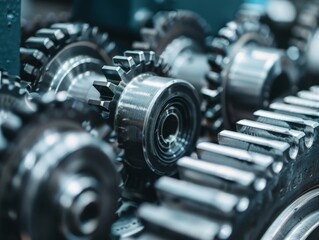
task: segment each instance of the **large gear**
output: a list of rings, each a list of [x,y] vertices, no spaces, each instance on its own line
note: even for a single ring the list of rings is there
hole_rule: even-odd
[[[114,126],[119,146],[125,150],[124,160],[130,168],[134,169],[139,172],[138,177],[143,172],[143,177],[150,175],[173,175],[176,171],[176,160],[181,156],[190,154],[196,143],[199,131],[199,121],[200,117],[198,96],[193,86],[186,82],[186,81],[165,77],[164,65],[161,59],[156,57],[154,52],[132,51],[126,51],[124,56],[118,56],[113,58],[114,66],[104,66],[103,71],[106,77],[107,81],[95,81],[94,85],[101,95],[100,99],[91,99],[89,103],[100,107],[110,121]],[[126,179],[125,182],[133,182]],[[142,185],[148,185],[145,181]]]
[[[217,132],[222,129],[223,124],[227,128],[233,128],[236,121],[244,117],[250,116],[256,109],[267,107],[271,101],[287,92],[289,93],[295,89],[297,84],[296,77],[292,68],[293,64],[288,58],[284,51],[273,48],[273,40],[272,35],[268,27],[256,21],[245,19],[239,19],[229,23],[223,28],[219,32],[218,36],[210,43],[213,53],[209,59],[211,70],[207,77],[209,83],[209,87],[207,97],[215,105],[206,105],[206,126],[212,128],[211,131]],[[220,102],[219,108],[216,107],[216,100]]]
[[[104,124],[103,119],[99,120],[98,115],[89,110],[84,103],[76,102],[65,102],[66,94],[58,94],[56,98],[49,94],[33,101],[33,108],[21,108],[19,104],[7,104],[6,98],[6,90],[9,89],[13,92],[21,92],[22,88],[12,90],[12,86],[17,86],[15,81],[11,86],[3,87],[3,82],[0,91],[0,127],[1,143],[0,156],[1,160],[0,175],[1,182],[0,197],[0,238],[17,240],[26,238],[31,239],[100,239],[106,236],[114,218],[119,196],[119,179],[113,163],[115,156],[112,147],[95,138],[84,130],[91,130],[87,123],[93,118],[96,124]],[[6,89],[3,95],[2,89]]]
[[[313,87],[310,91],[300,91],[297,97],[289,96],[274,102],[270,106],[270,110],[259,110],[254,113],[256,120],[242,120],[237,123],[237,132],[224,130],[219,135],[219,144],[209,143],[200,143],[197,147],[198,159],[185,157],[178,161],[179,176],[181,180],[165,177],[161,178],[156,184],[157,191],[161,202],[160,206],[145,204],[139,209],[139,214],[145,226],[145,232],[135,238],[140,240],[171,239],[203,239],[207,240],[220,239],[272,239],[276,240],[291,239],[318,239],[318,211],[319,193],[318,186],[319,180],[318,161],[319,99],[315,91],[317,87]]]
[[[141,37],[144,42],[136,42],[133,47],[136,49],[148,50],[154,51],[157,55],[162,57],[165,63],[169,68],[168,72],[169,76],[187,80],[196,88],[200,94],[202,87],[206,86],[205,75],[209,69],[206,52],[207,52],[206,41],[210,36],[211,32],[209,25],[200,16],[193,12],[184,10],[177,10],[179,11],[160,12],[155,15],[152,20],[152,28],[141,28]]]
[[[66,91],[69,97],[78,99],[86,102],[89,98],[98,96],[98,92],[92,87],[93,80],[100,80],[104,78],[103,74],[101,71],[102,66],[106,64],[111,64],[111,59],[114,54],[115,48],[114,42],[110,41],[108,34],[102,32],[96,27],[91,27],[90,25],[82,23],[61,23],[59,24],[54,24],[49,28],[40,29],[34,36],[26,40],[25,44],[26,48],[21,48],[22,67],[21,68],[21,77],[26,81],[31,83],[33,91],[43,94],[49,91],[59,92]]]

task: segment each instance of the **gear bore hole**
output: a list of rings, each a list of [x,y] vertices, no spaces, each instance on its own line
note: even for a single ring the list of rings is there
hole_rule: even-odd
[[[93,233],[96,229],[98,224],[99,212],[100,210],[98,204],[95,202],[91,202],[83,208],[82,212],[80,214],[79,218],[81,226],[82,232],[88,234],[89,234]]]
[[[167,116],[167,117],[164,121],[162,127],[162,136],[165,142],[169,142],[174,141],[178,133],[179,129],[179,121],[176,115],[175,114],[171,114]]]

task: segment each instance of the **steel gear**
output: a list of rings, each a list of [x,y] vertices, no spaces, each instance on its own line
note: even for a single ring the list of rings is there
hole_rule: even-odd
[[[273,39],[268,27],[256,21],[244,20],[238,20],[229,23],[223,28],[219,32],[218,36],[210,43],[213,53],[209,59],[211,70],[207,77],[209,84],[209,89],[203,91],[207,96],[214,105],[207,104],[206,109],[206,126],[214,132],[219,131],[223,125],[227,128],[233,128],[236,121],[244,117],[249,117],[256,109],[267,107],[272,100],[286,93],[292,92],[296,88],[297,82],[297,77],[293,70],[293,63],[289,60],[284,51],[272,48],[273,43]],[[215,102],[219,100],[221,106]]]
[[[69,97],[81,100],[86,102],[89,98],[99,96],[98,93],[92,86],[93,80],[100,80],[104,79],[101,69],[104,64],[111,64],[111,59],[115,50],[115,44],[109,38],[107,33],[100,32],[98,28],[82,23],[64,23],[60,24],[54,24],[49,28],[45,28],[38,31],[34,36],[26,40],[26,48],[21,48],[21,53],[22,63],[21,74],[23,79],[31,83],[33,90],[41,94],[51,91],[57,92],[66,91]]]
[[[315,0],[311,1],[308,1],[301,6],[299,6],[299,12],[294,26],[292,29],[292,38],[290,42],[290,45],[287,51],[290,58],[297,62],[299,69],[302,75],[309,73],[317,75],[319,74],[317,67],[319,60],[317,55],[319,50],[317,44],[319,37],[318,25],[319,23],[319,2]]]
[[[315,87],[308,91],[300,91],[297,97],[293,96],[284,97],[282,101],[274,102],[270,105],[270,110],[259,110],[254,113],[256,120],[242,120],[237,123],[237,132],[224,130],[219,135],[219,144],[209,143],[200,143],[197,147],[198,159],[187,157],[182,158],[177,163],[181,180],[165,177],[161,178],[155,185],[161,202],[160,206],[145,204],[139,209],[139,214],[145,225],[146,231],[135,239],[210,239],[273,239],[277,240],[290,239],[318,239],[318,209],[319,193],[318,186],[319,180],[317,155],[318,151],[319,99]]]
[[[97,120],[99,115],[88,110],[83,102],[65,102],[65,94],[57,94],[57,100],[53,101],[50,93],[34,103],[36,110],[6,109],[6,105],[0,105],[1,133],[1,145],[0,156],[1,160],[0,177],[1,186],[0,193],[0,239],[71,239],[101,239],[106,236],[115,215],[119,194],[119,180],[113,163],[115,156],[112,147],[95,138],[85,131],[88,119],[93,118]],[[101,118],[100,123],[105,122]]]
[[[19,77],[15,76],[8,75],[8,73],[0,69],[0,105],[2,109],[10,110],[13,108],[17,108],[22,110],[31,107],[30,103],[29,106],[27,103],[29,103],[27,100],[30,96],[28,89],[29,89],[29,85],[25,82],[21,81]]]
[[[198,96],[193,86],[185,81],[176,79],[172,79],[165,76],[164,65],[161,59],[156,57],[154,52],[132,51],[126,51],[124,56],[118,56],[113,58],[113,62],[115,66],[104,66],[103,71],[106,77],[107,81],[95,81],[94,85],[101,95],[100,99],[91,99],[89,103],[100,107],[113,124],[116,133],[119,146],[125,150],[125,154],[124,158],[127,164],[135,169],[144,171],[144,175],[150,174],[161,175],[172,175],[176,170],[176,160],[181,156],[190,154],[197,140],[199,128],[199,121],[200,117]]]
[[[196,88],[199,93],[200,93],[203,86],[206,86],[205,75],[209,69],[206,53],[207,52],[206,39],[210,37],[211,30],[206,21],[194,12],[183,10],[178,11],[160,12],[155,15],[152,20],[152,28],[141,28],[141,35],[143,42],[138,42],[134,43],[134,49],[150,50],[155,52],[159,56],[161,56],[169,68],[168,72],[169,76],[187,80]]]

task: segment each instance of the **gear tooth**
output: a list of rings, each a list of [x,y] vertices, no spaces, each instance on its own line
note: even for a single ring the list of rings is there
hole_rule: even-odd
[[[235,42],[238,38],[237,34],[235,30],[229,28],[229,27],[225,27],[221,29],[220,30],[218,33],[219,36],[224,38],[228,40],[229,40],[230,44],[231,43]]]
[[[270,105],[270,109],[274,110],[274,111],[291,115],[308,119],[315,120],[319,120],[319,111],[311,108],[297,106],[283,103],[275,102]]]
[[[221,85],[221,79],[220,74],[216,73],[216,72],[211,71],[206,74],[206,78],[209,84],[210,85],[217,88],[218,87]]]
[[[125,78],[125,74],[124,70],[120,67],[112,66],[103,66],[102,71],[106,77],[108,79],[106,80],[115,84],[119,84],[119,82]]]
[[[288,104],[299,106],[305,107],[312,108],[319,110],[319,102],[315,100],[304,99],[299,97],[291,96],[289,96],[284,98],[284,102]]]
[[[247,168],[245,169],[228,165],[222,162],[214,161],[210,159],[200,160],[188,157],[184,157],[178,161],[178,166],[180,178],[184,180],[211,187],[219,188],[219,189],[237,194],[250,194],[256,191],[262,191],[266,186],[266,179],[262,175],[258,177],[256,172],[254,172],[252,168]],[[259,186],[256,188],[260,179],[263,179],[263,186]],[[239,164],[236,165],[240,165],[240,161]]]
[[[228,48],[230,44],[228,40],[223,38],[214,38],[212,42],[211,43],[208,47],[218,54],[220,54],[224,56],[226,56],[228,49]]]
[[[94,106],[98,107],[100,109],[103,111],[108,113],[110,104],[110,101],[106,101],[97,99],[89,99],[88,104]]]
[[[208,57],[208,61],[211,67],[211,69],[217,73],[220,73],[222,71],[223,67],[222,68],[224,59],[221,55],[216,54],[212,54],[212,55]]]
[[[222,231],[223,225],[219,221],[215,221],[210,219],[201,217],[195,213],[172,207],[164,205],[160,206],[152,205],[148,203],[144,203],[139,209],[138,214],[145,224],[146,228],[150,228],[151,232],[150,234],[148,231],[143,233],[140,239],[195,239],[199,236],[204,236],[203,239],[218,239],[218,237]],[[162,236],[168,234],[163,238],[158,238],[157,235]],[[175,219],[179,219],[178,223],[177,225]],[[211,231],[207,231],[208,228]]]
[[[315,93],[319,93],[319,86],[312,86],[310,89],[311,92]],[[319,98],[318,97],[318,99],[319,99]]]
[[[74,37],[79,35],[81,33],[82,29],[81,26],[84,24],[80,24],[62,23],[56,23],[50,26],[52,27],[50,28],[55,29],[59,29],[65,33],[63,34],[65,34],[70,37]],[[86,26],[85,23],[84,26]]]
[[[38,76],[39,70],[39,69],[34,66],[29,64],[24,64],[26,65],[23,65],[21,76],[24,80],[29,82],[33,83],[36,78],[37,74]]]
[[[136,64],[133,58],[131,57],[120,56],[116,56],[114,57],[113,58],[113,63],[114,65],[119,66],[126,71],[129,71],[132,67],[136,66]]]
[[[311,91],[302,91],[298,92],[298,96],[301,98],[315,101],[319,101],[319,95],[318,97],[319,89],[318,87],[313,87],[315,88],[311,88]]]
[[[211,214],[220,216],[222,217],[235,215],[239,210],[237,207],[242,198],[230,193],[225,192],[221,190],[211,187],[201,186],[195,183],[175,179],[166,177],[162,177],[156,184],[156,189],[159,196],[162,202],[169,206],[174,204],[174,199],[180,199],[179,203],[183,206],[194,210],[195,211],[209,211]],[[248,206],[244,209],[240,209],[240,211],[245,211]],[[205,195],[201,194],[205,191]],[[225,198],[228,201],[224,201]]]
[[[213,102],[218,102],[218,101],[220,97],[220,91],[216,90],[212,90],[207,88],[203,88],[201,91],[201,92],[206,99]]]
[[[291,159],[296,159],[298,155],[302,153],[305,149],[305,136],[304,132],[298,131],[291,129],[283,127],[279,127],[274,125],[248,120],[241,120],[237,122],[237,131],[243,133],[250,135],[262,137],[269,139],[272,139],[278,141],[286,142],[290,144],[290,148],[289,155]]]
[[[22,48],[20,48],[20,52],[21,60],[26,63],[27,62],[37,67],[41,67],[46,61],[47,59],[46,55],[42,52],[36,49]]]
[[[26,46],[29,48],[35,48],[40,50],[47,54],[54,49],[54,42],[49,39],[50,38],[34,37],[30,37],[30,38],[26,40]]]
[[[65,34],[59,29],[41,29],[36,32],[36,36],[39,37],[44,38],[48,38],[53,41],[53,42],[57,44],[63,42],[66,38]]]
[[[290,146],[288,143],[275,140],[272,140],[260,137],[253,136],[241,133],[224,130],[224,131],[220,132],[218,136],[219,144],[239,148],[245,150],[249,150],[257,152],[263,154],[267,154],[272,156],[279,157],[286,162],[290,160],[289,154],[289,150]]]
[[[102,81],[94,81],[93,86],[98,90],[101,95],[102,98],[106,98],[111,99],[117,91],[118,86],[110,82]]]
[[[132,57],[136,65],[146,61],[146,57],[143,51],[125,51],[124,54],[124,56],[128,57]]]
[[[158,35],[157,36],[157,31],[155,29],[149,28],[142,28],[141,33],[141,34],[143,41],[148,42],[151,47],[153,47],[157,45]]]
[[[202,160],[214,162],[225,165],[235,167],[239,169],[246,170],[253,170],[259,177],[263,177],[267,175],[272,176],[279,173],[282,169],[283,165],[277,166],[278,163],[276,159],[271,156],[266,155],[251,151],[248,151],[240,149],[207,142],[202,142],[197,145],[196,150],[198,157]]]

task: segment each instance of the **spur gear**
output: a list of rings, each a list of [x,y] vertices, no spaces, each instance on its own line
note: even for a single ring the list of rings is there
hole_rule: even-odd
[[[89,103],[100,107],[113,124],[116,133],[119,146],[125,149],[125,160],[132,168],[146,170],[157,175],[172,175],[176,170],[176,160],[181,156],[190,154],[197,140],[199,128],[199,123],[200,115],[198,95],[192,85],[183,80],[168,78],[163,70],[164,66],[161,59],[156,57],[154,52],[132,51],[126,51],[124,56],[117,56],[112,59],[115,66],[104,66],[103,71],[106,77],[107,81],[94,81],[94,85],[101,95],[100,99],[91,99]]]
[[[87,102],[89,98],[98,96],[98,92],[92,87],[93,80],[100,80],[105,79],[101,70],[102,66],[106,64],[111,64],[111,59],[115,50],[115,44],[109,38],[107,33],[100,32],[98,28],[82,23],[62,23],[60,24],[54,24],[49,28],[40,29],[34,36],[27,39],[25,43],[26,48],[20,48],[22,63],[21,76],[24,80],[31,83],[33,91],[43,94],[49,91],[59,92],[66,91],[69,97]]]
[[[87,109],[84,103],[76,102],[65,102],[65,94],[58,94],[56,100],[52,101],[52,94],[42,96],[41,101],[33,101],[37,111],[11,107],[7,110],[7,105],[0,101],[0,127],[1,143],[0,156],[1,160],[0,175],[1,188],[0,193],[0,239],[49,239],[101,239],[107,235],[116,211],[119,194],[118,174],[113,164],[115,155],[111,146],[95,138],[85,131],[87,127],[85,123],[91,118],[98,119],[96,115]]]
[[[0,105],[2,109],[10,110],[13,108],[17,108],[22,110],[26,108],[31,107],[31,105],[28,99],[30,96],[28,89],[29,89],[29,85],[25,82],[21,81],[19,77],[15,76],[8,75],[8,73],[0,69]]]
[[[319,29],[318,31],[319,23],[319,1],[308,1],[300,6],[299,5],[299,10],[294,27],[292,29],[292,38],[290,42],[290,45],[287,51],[291,59],[297,62],[301,75],[309,74],[319,75],[319,72],[317,67],[319,62],[318,55],[319,50],[317,44],[319,37]]]
[[[254,113],[256,120],[242,120],[237,123],[237,132],[224,130],[219,135],[219,144],[209,143],[200,143],[197,147],[197,158],[184,157],[177,162],[180,180],[163,177],[155,184],[161,204],[157,206],[150,204],[143,204],[139,210],[139,215],[145,226],[145,231],[135,238],[140,240],[145,239],[199,239],[203,240],[224,239],[272,239],[276,240],[299,239],[318,239],[319,235],[318,226],[319,179],[318,162],[319,99],[314,87],[309,91],[300,91],[297,97],[289,96],[271,104],[269,110],[259,110]]]
[[[209,66],[207,62],[207,54],[206,40],[211,34],[210,28],[203,18],[193,12],[184,10],[177,10],[179,11],[160,12],[155,15],[152,20],[152,28],[141,28],[141,37],[144,42],[136,42],[133,47],[136,49],[154,51],[156,55],[161,56],[169,68],[168,72],[169,76],[186,80],[192,84],[200,94],[202,87],[206,85],[205,75],[209,70]]]
[[[206,126],[210,127],[212,131],[218,132],[223,125],[227,128],[233,128],[236,121],[242,118],[251,116],[254,111],[258,109],[267,107],[272,100],[285,94],[293,91],[297,85],[297,78],[294,73],[293,64],[282,50],[271,48],[273,44],[273,38],[268,27],[257,22],[258,21],[244,20],[237,20],[229,23],[223,28],[219,32],[218,36],[210,43],[213,53],[209,59],[211,70],[207,76],[207,80],[209,85],[207,97],[214,105],[207,104],[206,109]],[[223,107],[216,105],[216,101],[220,103]],[[215,106],[219,106],[217,110]]]

